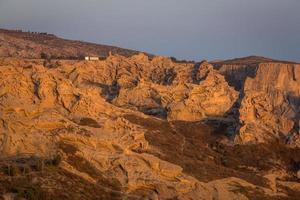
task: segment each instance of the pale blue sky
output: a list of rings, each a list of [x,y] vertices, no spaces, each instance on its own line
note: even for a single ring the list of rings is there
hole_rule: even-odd
[[[186,59],[200,60],[205,58],[211,60],[238,57],[250,55],[258,55],[300,62],[300,0],[50,0],[0,0],[0,28],[12,28],[53,33],[65,38],[83,40],[97,43],[108,44],[158,54]]]

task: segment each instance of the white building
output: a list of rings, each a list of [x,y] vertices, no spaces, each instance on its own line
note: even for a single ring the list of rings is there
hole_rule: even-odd
[[[90,61],[94,61],[99,60],[99,57],[90,56],[86,56],[85,59],[86,60]]]

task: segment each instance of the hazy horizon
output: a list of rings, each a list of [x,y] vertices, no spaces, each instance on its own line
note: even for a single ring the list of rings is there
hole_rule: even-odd
[[[256,55],[280,59],[300,62],[300,11],[300,1],[296,0],[215,0],[189,0],[185,1],[173,0],[166,0],[162,1],[156,0],[149,1],[141,0],[103,0],[99,1],[93,0],[82,1],[78,0],[66,0],[62,1],[56,0],[49,1],[27,0],[0,0],[0,28],[17,29],[54,33],[60,37],[116,46],[143,51],[159,55],[172,56],[180,59],[197,60],[206,59],[210,60],[219,59],[227,59],[252,55]]]

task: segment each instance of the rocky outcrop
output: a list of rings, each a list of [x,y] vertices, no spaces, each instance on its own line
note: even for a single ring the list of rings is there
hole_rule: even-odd
[[[298,144],[299,130],[299,90],[298,77],[299,65],[294,63],[283,61],[278,61],[262,57],[253,56],[244,58],[217,62],[213,63],[215,69],[225,76],[226,81],[237,90],[241,92],[235,108],[240,111],[235,115],[236,119],[241,125],[236,127],[237,132],[236,142],[241,143],[264,143],[277,140],[284,143],[294,146]]]
[[[228,85],[223,76],[213,69],[212,65],[208,65],[208,63],[203,63],[200,67],[197,76],[200,81],[198,85],[190,85],[190,90],[188,94],[187,92],[187,97],[178,101],[172,101],[168,107],[169,111],[168,118],[172,120],[180,120],[197,121],[212,117],[223,117],[225,113],[229,111],[237,99],[239,94],[232,88]]]
[[[100,89],[102,97],[113,104],[119,107],[135,110],[151,115],[172,120],[201,120],[210,116],[221,116],[230,109],[237,97],[237,92],[229,86],[223,77],[208,63],[203,63],[195,70],[195,64],[175,63],[170,59],[162,57],[155,57],[151,60],[145,54],[140,54],[130,58],[126,58],[121,56],[111,56],[103,61],[81,65],[76,64],[74,70],[70,72],[70,78],[77,84],[83,84],[87,86]]]
[[[299,134],[299,107],[300,103],[299,99],[300,93],[300,87],[299,83],[300,77],[300,65],[294,64],[264,63],[266,64],[260,64],[254,78],[248,77],[245,83],[244,90],[244,97],[241,104],[240,113],[240,118],[242,126],[240,130],[239,138],[242,143],[257,142],[269,142],[275,140],[281,140],[281,141],[296,145],[297,138]]]

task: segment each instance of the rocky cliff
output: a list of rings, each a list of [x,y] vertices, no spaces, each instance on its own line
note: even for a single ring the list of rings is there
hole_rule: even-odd
[[[240,92],[237,108],[239,111],[235,118],[239,121],[240,126],[237,127],[237,132],[236,143],[265,143],[277,140],[277,141],[294,146],[298,146],[299,124],[299,69],[299,64],[285,61],[278,61],[265,58],[252,56],[247,58],[230,60],[222,62],[214,63],[214,67],[222,74],[223,74],[230,85]]]
[[[242,126],[239,135],[242,142],[264,142],[276,139],[286,142],[293,145],[299,145],[298,134],[299,136],[299,125],[300,85],[300,65],[296,64],[263,63],[259,65],[254,78],[247,78],[244,87],[244,97],[241,104],[240,113],[240,118]]]
[[[58,59],[31,59],[25,58],[31,51],[22,46],[17,51],[9,39],[10,35],[4,34],[0,51],[2,55],[14,57],[0,57],[0,193],[3,199],[172,199],[297,199],[300,194],[300,185],[297,173],[300,168],[299,129],[299,85],[300,69],[298,64],[268,61],[260,61],[248,67],[247,59],[238,62],[210,63],[205,61],[198,63],[175,62],[169,58],[158,56],[148,56],[142,53],[130,56],[112,55],[100,61],[66,60]],[[18,53],[6,54],[8,49]],[[38,52],[33,45],[33,52]],[[72,52],[66,55],[77,55]]]

